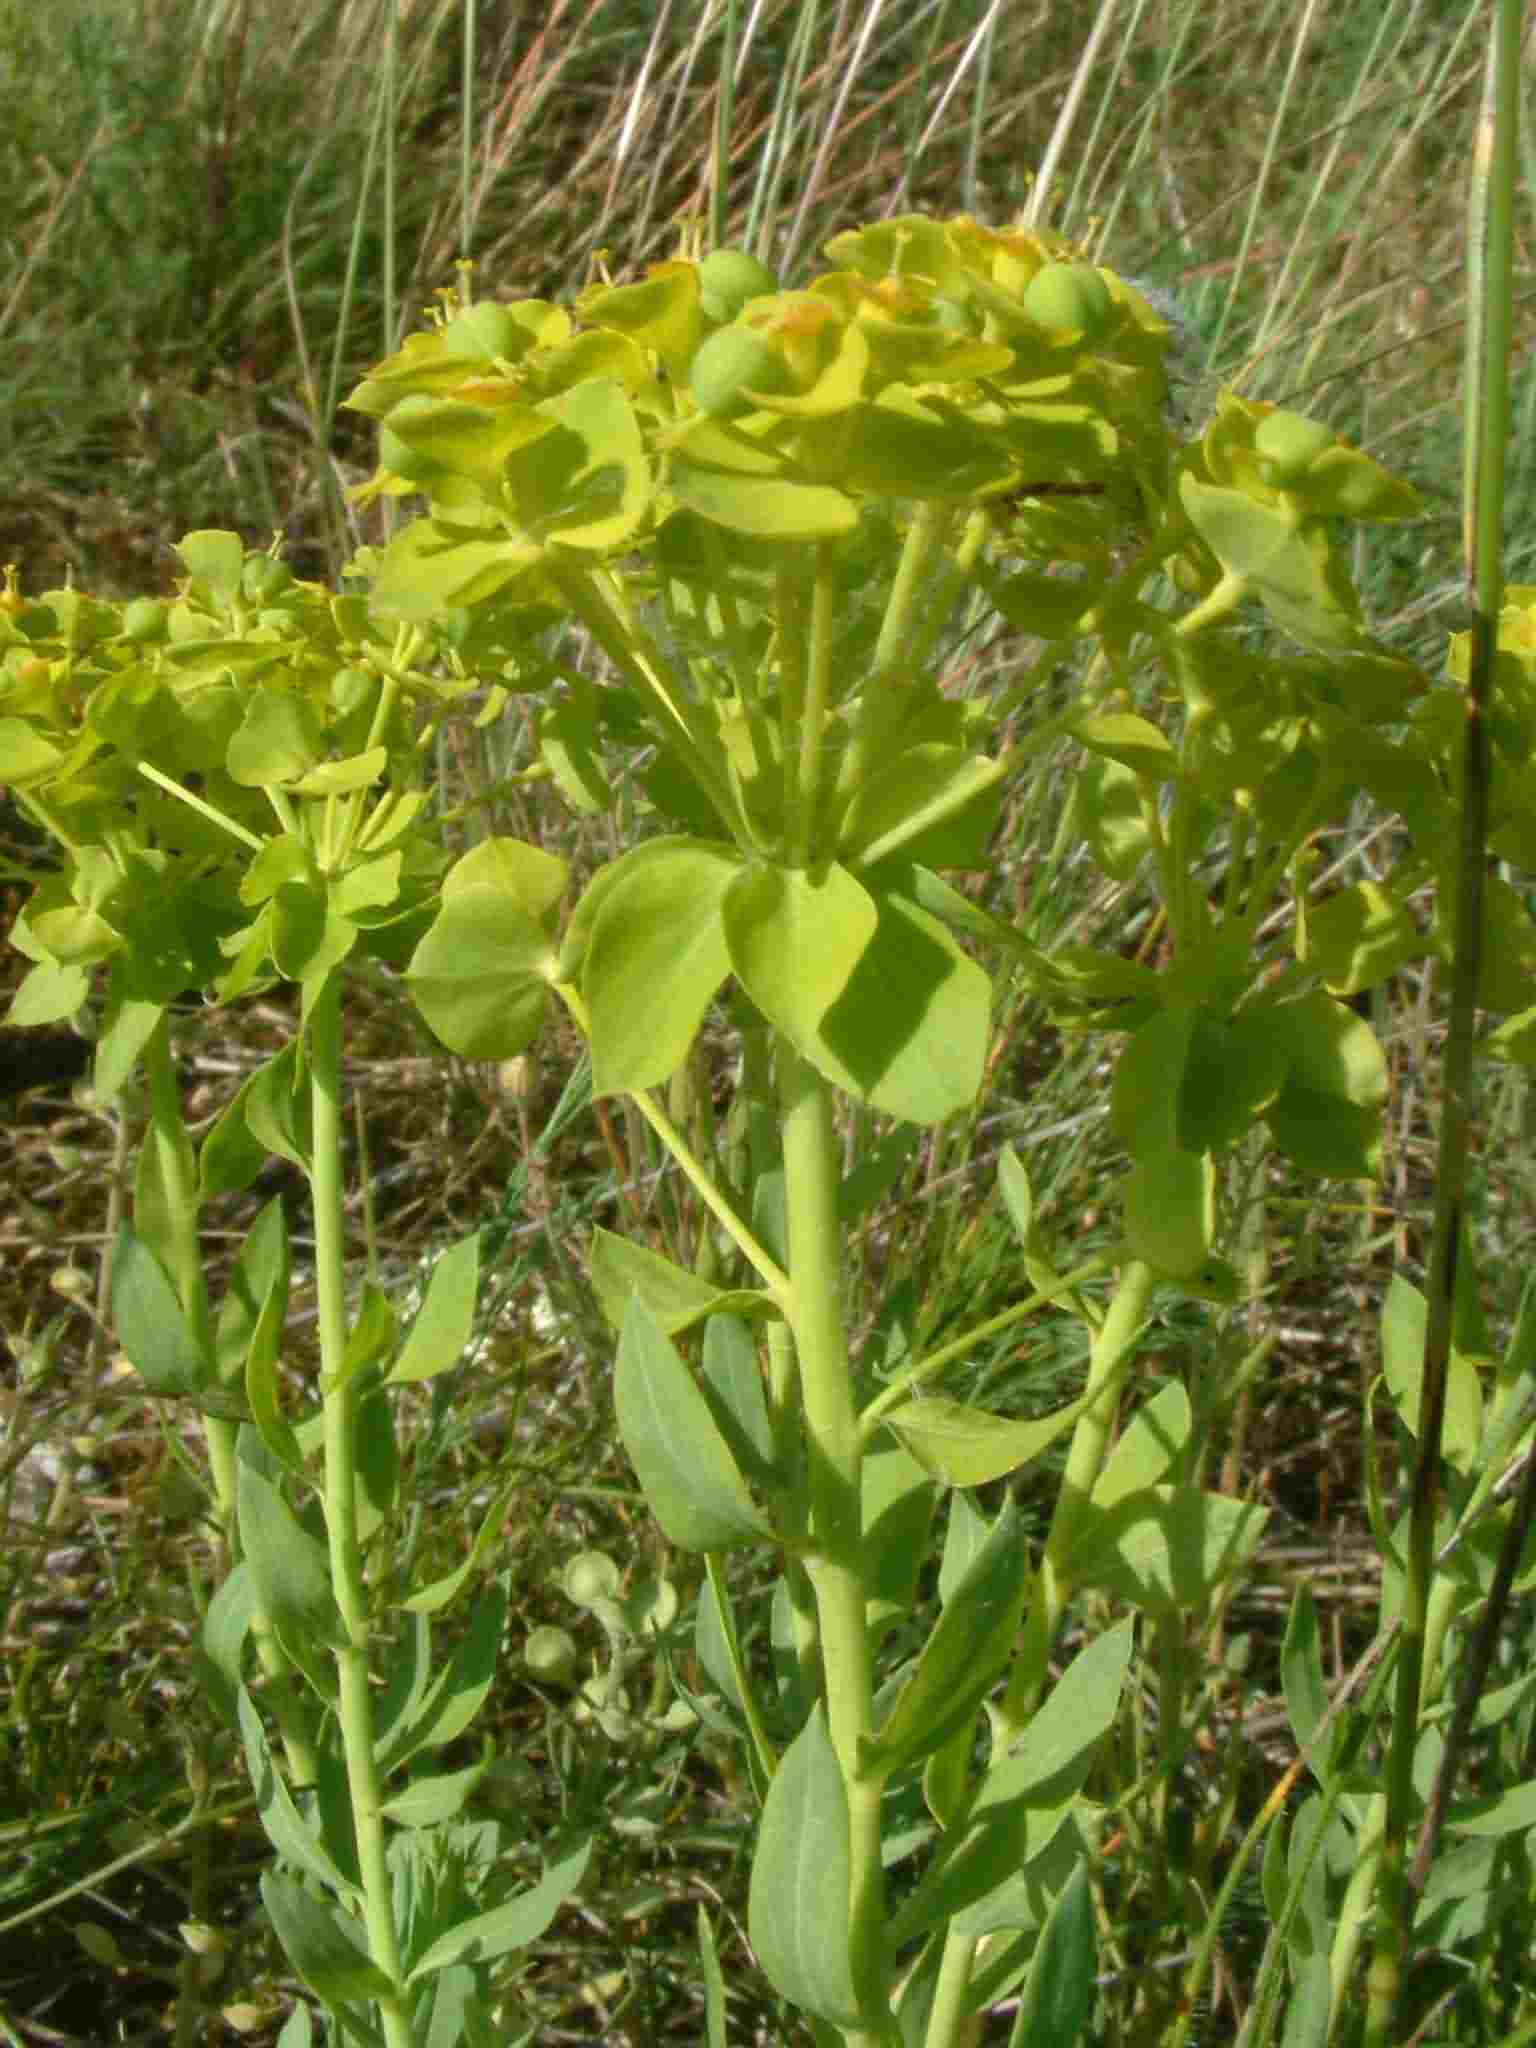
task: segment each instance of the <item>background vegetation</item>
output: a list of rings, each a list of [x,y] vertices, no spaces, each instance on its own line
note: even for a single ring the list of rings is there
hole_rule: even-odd
[[[1438,671],[1456,604],[1465,174],[1486,20],[1471,0],[1103,0],[1103,6],[770,0],[755,11],[619,0],[415,0],[0,0],[0,553],[34,594],[68,580],[112,594],[169,588],[172,542],[190,527],[236,527],[255,545],[280,532],[301,575],[331,578],[383,515],[344,497],[374,467],[370,430],[337,401],[471,255],[482,292],[568,297],[601,265],[623,277],[672,252],[685,217],[757,245],[792,282],[832,231],[898,210],[1039,216],[1174,298],[1185,326],[1178,400],[1197,414],[1217,381],[1324,416],[1422,488],[1432,516],[1381,540],[1361,568],[1375,629]],[[96,1264],[134,1139],[132,1114],[52,1090],[1,1110],[0,1320],[11,1354],[0,1370],[0,2036],[13,2042],[165,2039],[193,1919],[220,1928],[230,1947],[207,1962],[214,2038],[269,2038],[287,1994],[250,1907],[266,1848],[190,1668],[205,1559],[197,1475],[171,1421],[120,1378],[93,1312]],[[642,2044],[700,2038],[694,1910],[706,1904],[727,1943],[744,1895],[747,1798],[731,1752],[705,1732],[616,1739],[518,1669],[521,1635],[553,1622],[602,1647],[558,1589],[564,1561],[596,1544],[638,1576],[665,1563],[611,1437],[605,1333],[579,1275],[582,1230],[616,1215],[675,1254],[696,1228],[635,1123],[582,1108],[570,1042],[497,1075],[442,1058],[383,985],[349,1011],[348,1053],[375,1193],[356,1231],[401,1282],[440,1238],[484,1222],[495,1258],[480,1344],[449,1398],[424,1409],[420,1541],[451,1558],[501,1485],[523,1482],[502,1543],[523,1599],[499,1691],[497,1795],[507,1811],[603,1817],[602,1869],[508,1992],[533,2039]],[[1291,1755],[1274,1653],[1295,1579],[1317,1587],[1336,1676],[1367,1639],[1375,1597],[1361,1495],[1361,1401],[1376,1367],[1375,1311],[1389,1271],[1420,1266],[1436,1028],[1429,988],[1407,975],[1373,1000],[1397,1079],[1389,1163],[1377,1188],[1270,1189],[1283,1228],[1248,1245],[1257,1287],[1244,1330],[1190,1307],[1167,1319],[1156,1342],[1197,1388],[1262,1334],[1276,1341],[1223,1443],[1223,1484],[1279,1507],[1260,1569],[1205,1643],[1189,1754],[1157,1839],[1126,1834],[1101,1877],[1113,1941],[1106,2041],[1158,2040],[1169,1968],[1201,1918],[1233,1819],[1252,1815]],[[1098,1056],[1017,998],[998,1014],[989,1120],[924,1138],[901,1163],[859,1246],[860,1299],[888,1299],[878,1343],[919,1344],[1019,1286],[993,1191],[998,1146],[1018,1143],[1057,1230],[1088,1252],[1113,1213]],[[1068,795],[1057,768],[1021,792],[1000,840],[993,888],[1043,943],[1114,927],[1151,946],[1157,935],[1051,855]],[[1488,1070],[1475,1202],[1501,1321],[1531,1257],[1529,1114],[1521,1069]],[[182,1078],[206,1115],[285,1033],[261,1007],[185,1021]],[[1080,1362],[1031,1345],[976,1357],[967,1397],[1052,1406]],[[1531,572],[1535,380],[1521,361],[1509,517],[1512,580]],[[1230,2039],[1264,1930],[1255,1888],[1236,1903],[1207,2039]],[[446,751],[443,787],[455,799],[528,758],[516,712],[477,757]],[[525,792],[497,823],[582,861],[582,823]],[[800,2039],[740,1967],[733,1978],[733,2041]],[[1494,2039],[1475,1986],[1436,2040]],[[1152,1739],[1156,1703],[1138,1701],[1126,1743]],[[738,53],[721,145],[722,51]],[[1006,641],[977,658],[1006,673]]]

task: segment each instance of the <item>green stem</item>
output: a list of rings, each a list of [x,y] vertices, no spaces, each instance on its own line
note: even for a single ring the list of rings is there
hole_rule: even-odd
[[[872,1671],[868,1636],[862,1530],[860,1433],[843,1317],[840,1225],[837,1210],[840,1164],[828,1083],[782,1039],[777,1045],[790,1275],[785,1312],[795,1339],[808,1463],[810,1547],[806,1562],[817,1602],[828,1727],[844,1780],[850,1819],[850,1959],[854,1982],[873,2009],[889,2005],[884,1954],[885,1896],[880,1827],[881,1778],[864,1769],[860,1749],[872,1732]],[[873,2048],[890,2030],[847,2030],[848,2048]]]
[[[202,1256],[195,1163],[183,1116],[171,1048],[168,1014],[162,1013],[145,1047],[144,1064],[149,1094],[152,1143],[171,1242],[174,1284],[200,1352],[210,1361],[214,1356],[212,1320]],[[303,1705],[294,1682],[292,1668],[279,1643],[269,1612],[256,1594],[253,1581],[251,1633],[268,1683],[267,1697],[278,1725],[293,1782],[300,1787],[316,1783],[317,1761]],[[219,1525],[222,1575],[240,1561],[238,1425],[228,1418],[205,1413],[203,1423]]]
[[[1072,1297],[1085,1282],[1097,1278],[1111,1263],[1105,1256],[1094,1256],[1055,1281],[1049,1288],[1041,1289],[905,1368],[868,1405],[861,1416],[861,1429],[866,1445],[889,1412],[905,1405],[915,1388],[943,1372],[959,1359],[972,1355],[980,1344],[1005,1331],[1049,1304]]]
[[[1090,1404],[1075,1426],[1064,1476],[1033,1589],[1020,1647],[1003,1701],[990,1711],[992,1754],[999,1757],[1018,1740],[1038,1705],[1047,1674],[1049,1654],[1071,1591],[1066,1565],[1107,1453],[1117,1410],[1119,1387],[1145,1321],[1156,1280],[1151,1268],[1134,1260],[1125,1267],[1113,1301],[1092,1345],[1085,1396]],[[948,2009],[959,2015],[977,1944],[950,1928],[946,1940],[939,1984],[950,1987]],[[925,2048],[950,2048],[957,2034],[936,2030],[938,2005],[929,2025]]]
[[[649,1092],[641,1090],[624,1097],[650,1125],[719,1225],[757,1272],[768,1290],[781,1300],[788,1286],[788,1276],[742,1221],[710,1173],[669,1116]],[[560,983],[556,989],[590,1044],[590,1017],[578,991],[571,984]]]
[[[1034,1711],[1046,1678],[1050,1652],[1071,1592],[1067,1566],[1105,1460],[1118,1409],[1118,1387],[1132,1359],[1157,1282],[1151,1267],[1133,1260],[1124,1267],[1113,1301],[1093,1341],[1085,1394],[1094,1397],[1074,1428],[1065,1471],[1033,1590],[1022,1642],[1003,1702],[993,1718],[993,1747],[1001,1752],[1019,1738]]]
[[[313,1158],[309,1175],[314,1215],[316,1281],[323,1406],[324,1502],[332,1586],[341,1619],[343,1640],[334,1652],[339,1684],[339,1722],[345,1757],[371,1959],[397,1989],[379,2002],[387,2048],[410,2048],[411,2034],[388,1866],[368,1664],[369,1610],[358,1528],[356,1432],[357,1386],[343,1378],[348,1329],[345,1299],[341,1083],[341,1024],[339,983],[334,976],[313,1005],[310,1022]]]
[[[961,2038],[961,2030],[967,2017],[966,2006],[971,1974],[979,1944],[979,1937],[959,1935],[952,1928],[947,1934],[937,1982],[924,2039],[924,2048],[952,2048]]]
[[[1492,757],[1487,726],[1504,586],[1503,534],[1513,288],[1512,277],[1523,10],[1516,0],[1497,0],[1474,151],[1469,232],[1465,528],[1468,582],[1473,611],[1462,759],[1451,988],[1443,1062],[1434,1223],[1426,1279],[1427,1321],[1407,1549],[1397,1693],[1387,1765],[1376,1940],[1368,1981],[1364,2048],[1389,2048],[1411,1945],[1416,1896],[1406,1863],[1418,1806],[1413,1770],[1424,1698],[1443,1429],[1473,1111],[1472,1088]]]
[[[792,785],[793,800],[790,857],[792,864],[805,865],[815,857],[822,767],[826,753],[825,734],[831,703],[831,666],[836,586],[830,550],[824,542],[816,550],[803,694],[799,707],[797,765]],[[785,733],[786,757],[794,734]]]
[[[145,1047],[144,1062],[149,1091],[151,1127],[150,1141],[155,1151],[158,1182],[164,1199],[176,1289],[197,1347],[205,1359],[213,1358],[212,1323],[199,1235],[195,1164],[183,1117],[170,1042],[168,1013],[162,1012]],[[236,1428],[228,1419],[205,1414],[204,1424],[226,1562],[238,1556]]]

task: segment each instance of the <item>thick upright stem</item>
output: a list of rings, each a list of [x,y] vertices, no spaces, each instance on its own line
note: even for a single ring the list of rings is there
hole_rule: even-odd
[[[208,1358],[213,1354],[212,1319],[202,1258],[194,1160],[183,1117],[170,1044],[168,1018],[163,1014],[146,1044],[144,1058],[151,1105],[151,1144],[155,1147],[157,1174],[168,1220],[177,1293],[198,1346]],[[303,1706],[293,1682],[292,1666],[280,1647],[271,1619],[253,1590],[252,1635],[268,1685],[268,1700],[278,1723],[290,1771],[296,1786],[313,1786],[317,1773],[315,1752]],[[239,1559],[237,1426],[226,1418],[205,1413],[203,1420],[223,1552],[220,1570],[228,1571]]]
[[[786,1310],[796,1347],[808,1461],[810,1544],[808,1567],[818,1609],[825,1697],[832,1740],[842,1771],[850,1814],[850,1957],[855,1983],[877,2011],[888,1999],[883,1948],[885,1903],[880,1826],[882,1780],[861,1765],[860,1747],[872,1731],[872,1671],[868,1637],[862,1533],[860,1431],[849,1362],[841,1296],[842,1238],[836,1206],[840,1172],[829,1087],[815,1070],[781,1039],[777,1049],[782,1120],[790,1277]],[[850,2048],[871,2048],[888,2033],[858,2029],[845,2034]]]
[[[338,985],[333,981],[313,1006],[310,1033],[314,1149],[310,1177],[314,1217],[317,1298],[323,1394],[324,1499],[332,1588],[341,1616],[343,1640],[334,1652],[339,1682],[339,1722],[345,1756],[371,1959],[398,1989],[378,2002],[388,2048],[410,2048],[411,2034],[387,1860],[368,1665],[369,1615],[358,1528],[355,1385],[342,1382],[347,1336],[344,1276],[340,1013]]]

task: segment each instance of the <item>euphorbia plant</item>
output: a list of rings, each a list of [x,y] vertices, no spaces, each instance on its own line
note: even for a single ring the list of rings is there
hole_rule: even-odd
[[[539,729],[546,766],[580,808],[598,806],[618,774],[642,792],[651,828],[591,881],[561,927],[564,866],[536,847],[493,837],[454,865],[407,977],[427,1023],[461,1054],[504,1058],[529,1045],[554,994],[589,1037],[595,1092],[635,1103],[712,1221],[697,1271],[600,1232],[591,1275],[614,1326],[617,1422],[665,1535],[706,1558],[697,1657],[746,1741],[762,1798],[750,1926],[762,1968],[825,2040],[954,2043],[969,2015],[1024,1980],[1019,2039],[1072,2039],[1092,2004],[1093,1936],[1085,1877],[1101,1811],[1083,1792],[1133,1650],[1130,1622],[1108,1629],[1051,1678],[1068,1602],[1098,1589],[1146,1617],[1164,1644],[1254,1552],[1265,1514],[1200,1485],[1182,1388],[1125,1411],[1130,1372],[1159,1288],[1233,1302],[1224,1165],[1253,1132],[1303,1170],[1358,1178],[1375,1170],[1387,1079],[1380,1047],[1347,1001],[1430,944],[1405,906],[1434,859],[1314,899],[1314,846],[1366,788],[1433,844],[1445,809],[1433,729],[1397,735],[1426,679],[1367,632],[1341,547],[1341,521],[1411,517],[1413,492],[1315,420],[1230,395],[1187,444],[1165,411],[1165,323],[1136,289],[1049,236],[907,217],[836,238],[826,273],[791,291],[738,251],[662,263],[635,285],[594,285],[577,305],[458,303],[370,375],[351,402],[383,423],[378,493],[425,493],[428,508],[365,562],[374,619],[524,642],[503,675],[547,691]],[[841,1107],[923,1126],[972,1108],[987,1070],[994,985],[977,944],[1070,1020],[1128,1034],[1115,1073],[1113,1124],[1130,1160],[1118,1249],[1060,1272],[1037,1224],[1025,1162],[1005,1151],[999,1176],[1029,1292],[982,1327],[885,1372],[850,1354],[843,1248],[879,1176],[844,1176]],[[1149,880],[1167,938],[1161,964],[1114,949],[1044,951],[943,873],[987,871],[1011,780],[1055,745],[1076,748],[1075,823],[1107,877]],[[1062,1313],[1084,1324],[1091,1358],[1081,1397],[1044,1419],[1010,1418],[946,1396],[944,1376],[998,1331]],[[734,1027],[740,1147],[663,1105],[719,1001]],[[739,1547],[777,1552],[776,1679],[765,1686],[746,1655],[720,1558]],[[1012,1504],[988,1517],[972,1499],[1070,1433],[1066,1474],[1038,1557]],[[913,1601],[939,1495],[949,1496],[937,1623],[920,1648],[891,1665],[888,1627]],[[967,685],[966,637],[998,615],[1029,650],[992,690]],[[1069,704],[1026,724],[1063,656],[1079,675]]]
[[[264,1877],[263,1897],[289,1958],[331,2013],[338,2039],[390,2043],[491,2038],[490,1964],[540,1934],[584,1869],[587,1845],[567,1842],[542,1881],[514,1893],[504,1829],[463,1811],[488,1760],[449,1772],[420,1766],[466,1731],[490,1691],[507,1602],[504,1586],[484,1590],[454,1656],[434,1669],[431,1619],[462,1594],[501,1515],[495,1505],[457,1569],[414,1584],[390,1532],[409,1497],[408,1445],[396,1427],[396,1394],[459,1363],[471,1333],[479,1263],[474,1236],[441,1253],[408,1328],[372,1280],[349,1300],[343,1224],[342,979],[352,962],[402,963],[433,913],[445,859],[425,782],[434,724],[469,682],[456,651],[418,628],[376,633],[364,602],[298,583],[282,564],[218,532],[188,535],[176,601],[110,607],[62,590],[29,605],[13,588],[1,619],[0,772],[62,850],[62,865],[36,888],[13,937],[34,963],[11,1008],[13,1023],[68,1017],[102,985],[94,1084],[109,1098],[141,1058],[148,1076],[149,1129],[135,1176],[133,1216],[111,1251],[116,1335],[153,1395],[203,1411],[226,1575],[209,1605],[202,1643],[208,1692],[242,1738],[262,1819],[285,1867]],[[194,1143],[182,1118],[170,1030],[175,1006],[289,986],[296,1006],[294,1034]],[[216,1304],[204,1276],[199,1219],[207,1202],[247,1190],[273,1157],[299,1168],[312,1194],[319,1373],[293,1371],[286,1332],[292,1260],[280,1202],[257,1217]],[[280,1765],[247,1679],[253,1643],[282,1745]],[[307,2041],[310,2017],[301,2007],[283,2039]]]

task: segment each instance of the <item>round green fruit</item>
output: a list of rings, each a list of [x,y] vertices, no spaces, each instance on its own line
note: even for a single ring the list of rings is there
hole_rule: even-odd
[[[568,1685],[574,1682],[578,1658],[577,1646],[569,1634],[561,1628],[546,1626],[535,1629],[529,1636],[524,1647],[524,1664],[533,1676],[545,1682]]]
[[[563,1574],[563,1585],[567,1597],[577,1606],[590,1607],[600,1601],[615,1599],[621,1587],[622,1576],[616,1563],[604,1553],[594,1550],[579,1553],[568,1561]]]
[[[767,267],[747,252],[731,248],[719,248],[705,257],[699,268],[699,280],[703,310],[710,320],[721,323],[731,321],[749,300],[778,292],[778,280]]]
[[[286,564],[269,556],[252,556],[245,561],[242,576],[242,590],[247,600],[259,604],[270,604],[290,588],[294,580],[292,573]]]
[[[1114,307],[1113,297],[1098,270],[1087,263],[1055,263],[1044,266],[1030,281],[1023,294],[1024,309],[1035,323],[1053,334],[1080,333],[1091,340],[1109,323]]]
[[[444,352],[453,356],[482,360],[493,357],[517,357],[529,338],[506,305],[493,301],[481,301],[467,307],[446,324],[442,334]]]
[[[1335,443],[1336,436],[1330,426],[1290,411],[1279,409],[1268,414],[1259,422],[1254,439],[1254,450],[1264,465],[1267,480],[1276,487],[1283,488],[1299,480],[1320,454]]]
[[[168,607],[164,601],[145,597],[133,600],[126,605],[122,614],[122,631],[127,638],[135,642],[144,643],[161,640],[166,636]]]
[[[702,343],[690,367],[690,389],[701,410],[716,418],[729,418],[753,409],[755,393],[770,395],[783,392],[790,386],[789,372],[781,355],[765,337],[746,327],[732,326],[720,330]]]

